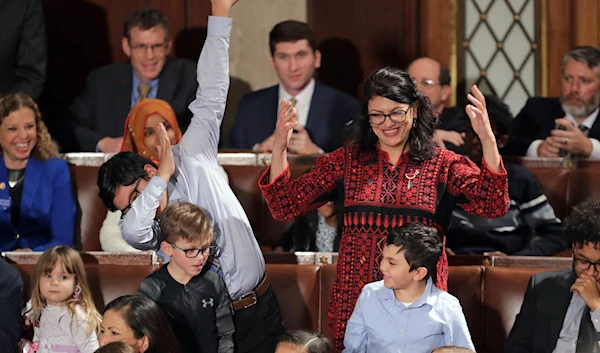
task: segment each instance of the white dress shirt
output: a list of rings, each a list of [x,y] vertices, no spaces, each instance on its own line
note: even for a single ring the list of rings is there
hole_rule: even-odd
[[[315,79],[313,78],[305,88],[302,92],[295,96],[290,95],[283,87],[280,83],[279,88],[279,96],[278,105],[282,99],[286,99],[286,101],[290,101],[293,96],[296,100],[295,108],[297,109],[297,120],[298,124],[304,127],[306,126],[311,103],[314,92],[315,86]]]
[[[570,122],[576,126],[582,125],[587,127],[589,132],[595,122],[599,112],[600,108],[598,108],[593,112],[580,124],[578,124],[572,115],[567,113],[566,117]],[[589,138],[592,143],[592,152],[588,158],[593,159],[600,159],[600,141],[595,138]],[[534,140],[530,145],[527,150],[526,156],[531,157],[539,157],[537,152],[539,145],[545,140]]]
[[[264,259],[255,238],[246,213],[221,172],[217,158],[220,129],[224,114],[229,86],[229,45],[232,19],[228,18],[210,16],[208,22],[207,37],[197,67],[198,87],[195,100],[188,106],[193,115],[190,125],[178,145],[172,147],[176,169],[168,184],[162,178],[153,177],[132,205],[131,209],[119,223],[124,239],[131,245],[139,249],[149,249],[158,250],[160,244],[158,223],[155,219],[157,209],[164,191],[168,189],[169,204],[184,202],[190,202],[202,207],[213,225],[215,241],[222,250],[219,260],[230,296],[235,299],[253,290],[260,282],[265,272]]]

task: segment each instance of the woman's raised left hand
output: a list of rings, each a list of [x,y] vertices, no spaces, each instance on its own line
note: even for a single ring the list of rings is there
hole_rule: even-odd
[[[471,125],[481,142],[488,141],[493,141],[495,144],[495,137],[490,122],[486,107],[485,98],[483,94],[475,84],[471,88],[471,92],[467,96],[468,100],[474,105],[466,105],[465,110],[470,119]]]

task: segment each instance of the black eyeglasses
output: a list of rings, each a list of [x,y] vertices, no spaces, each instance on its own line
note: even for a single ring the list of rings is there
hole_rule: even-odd
[[[132,204],[138,196],[139,196],[140,192],[138,189],[140,183],[142,179],[140,176],[136,182],[134,189],[131,193],[129,197],[129,204],[122,211],[121,218],[123,218],[127,212],[131,209],[132,205]]]
[[[574,254],[573,258],[575,267],[581,270],[588,270],[593,264],[595,271],[600,273],[600,262],[591,262],[587,260],[578,258]]]
[[[410,106],[406,111],[398,110],[399,111],[394,111],[388,114],[378,113],[373,113],[368,115],[369,120],[372,125],[380,125],[384,123],[386,118],[389,118],[392,122],[399,123],[406,121],[408,111],[410,110]]]
[[[201,248],[194,248],[184,249],[174,244],[169,242],[170,245],[184,252],[185,256],[188,258],[196,258],[201,252],[204,257],[209,256],[220,257],[220,248],[215,244],[207,245]]]

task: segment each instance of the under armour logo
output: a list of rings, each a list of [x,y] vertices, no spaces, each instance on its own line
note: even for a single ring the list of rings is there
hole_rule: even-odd
[[[203,308],[207,308],[207,306],[213,307],[214,305],[214,299],[212,298],[211,297],[209,301],[205,300],[207,299],[203,299],[202,298]]]

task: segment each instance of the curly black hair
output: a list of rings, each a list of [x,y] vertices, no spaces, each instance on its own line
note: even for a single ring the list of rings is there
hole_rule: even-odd
[[[596,198],[591,198],[575,206],[573,210],[565,220],[565,227],[564,231],[567,238],[571,243],[581,248],[587,243],[593,243],[595,248],[600,248],[600,199]]]
[[[346,146],[357,146],[362,152],[375,152],[378,139],[371,129],[368,114],[368,103],[374,97],[378,96],[392,100],[399,103],[407,104],[416,109],[417,113],[415,119],[417,126],[410,129],[408,143],[410,147],[409,156],[413,162],[420,162],[433,156],[433,144],[432,140],[438,119],[431,106],[429,98],[419,93],[414,82],[406,71],[391,67],[385,67],[375,72],[365,79],[363,91],[360,115],[353,123],[349,132]]]

